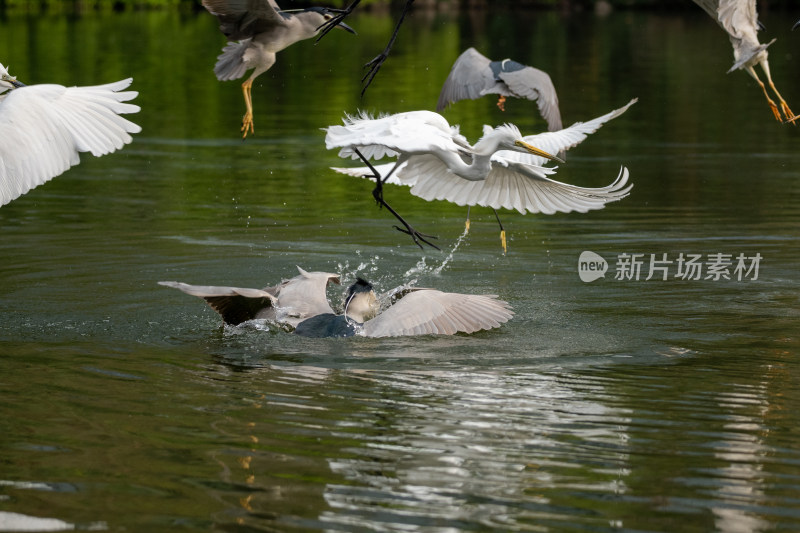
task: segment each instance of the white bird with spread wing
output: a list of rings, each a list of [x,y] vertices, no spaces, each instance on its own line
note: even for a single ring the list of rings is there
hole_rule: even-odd
[[[533,154],[545,159],[562,160],[525,142],[517,127],[510,125],[502,126],[487,134],[473,147],[441,115],[428,111],[413,111],[374,118],[362,113],[359,117],[345,117],[343,126],[331,126],[325,129],[327,149],[340,148],[339,156],[362,160],[369,168],[369,176],[376,180],[373,196],[380,206],[386,207],[405,227],[396,229],[410,235],[421,248],[420,241],[439,249],[426,239],[432,236],[417,232],[383,200],[383,185],[397,169],[414,160],[433,161],[440,165],[443,172],[450,172],[466,182],[485,181],[492,171],[493,154],[501,150]],[[383,176],[376,171],[368,160],[379,159],[386,156],[397,157],[397,164]]]
[[[493,129],[485,125],[484,135],[473,147],[438,114],[420,111],[372,119],[366,116],[345,119],[345,126],[330,126],[326,140],[328,148],[340,147],[340,157],[362,158],[369,166],[356,168],[333,168],[338,172],[359,177],[376,179],[380,183],[390,183],[409,186],[412,194],[426,200],[446,200],[459,205],[514,209],[522,213],[584,212],[605,207],[607,203],[620,200],[628,195],[633,185],[627,185],[629,171],[623,166],[616,180],[606,187],[585,188],[556,181],[546,176],[555,174],[555,169],[542,166],[548,159],[557,159],[550,154],[566,150],[578,144],[608,121],[624,113],[637,99],[625,106],[585,123],[578,122],[562,130],[523,137],[516,127],[508,124]],[[379,158],[397,156],[397,162],[374,166],[366,160]],[[505,251],[505,233],[501,226],[501,239]],[[438,127],[431,126],[437,116]]]
[[[139,107],[125,102],[136,97],[138,93],[133,91],[119,92],[130,86],[132,78],[105,85],[69,88],[54,84],[26,85],[18,81],[0,63],[0,171],[0,207],[64,172],[80,162],[79,152],[90,152],[97,157],[116,151],[132,141],[130,133],[138,133],[142,128],[119,115],[139,112]]]
[[[160,282],[158,284],[178,289],[188,294],[202,298],[221,315],[225,324],[236,325],[252,319],[264,319],[294,328],[295,333],[308,337],[347,337],[357,335],[369,337],[385,337],[433,334],[448,335],[473,332],[499,327],[513,316],[509,304],[492,295],[474,295],[442,292],[434,289],[408,288],[402,287],[389,292],[384,299],[389,303],[383,310],[371,284],[360,278],[349,287],[344,302],[344,313],[336,314],[327,300],[326,289],[329,283],[340,284],[339,274],[320,272],[307,272],[298,267],[300,274],[273,287],[258,289],[217,286],[198,286],[177,282]]]
[[[756,0],[693,0],[702,8],[728,33],[733,49],[735,62],[728,72],[739,69],[744,70],[753,77],[762,90],[775,117],[779,121],[794,119],[794,115],[783,98],[778,92],[771,78],[767,49],[775,40],[763,45],[759,42],[757,34],[759,26],[756,8]],[[764,83],[760,79],[755,70],[755,65],[760,65],[766,77],[767,83],[779,100],[780,109],[771,98]],[[782,111],[784,118],[780,117]]]

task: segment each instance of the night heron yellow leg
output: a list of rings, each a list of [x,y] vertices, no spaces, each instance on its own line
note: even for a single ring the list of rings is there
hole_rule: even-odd
[[[774,115],[777,120],[782,122],[781,115],[778,107],[772,99],[770,98],[765,86],[761,81],[757,79],[760,86]]]
[[[768,76],[768,80],[771,88],[779,100],[781,110],[783,113],[786,121],[791,122],[796,118],[794,114],[791,110],[786,102],[778,92],[774,85]]]
[[[760,87],[777,121],[783,122],[783,118],[781,116],[780,110],[773,100],[770,97],[765,84],[760,79],[752,66],[748,66],[746,70],[753,77]],[[760,63],[765,73],[770,84],[774,90],[774,85],[772,84],[768,66],[763,63]]]
[[[242,88],[247,111],[243,117],[241,130],[243,133],[243,139],[247,137],[248,132],[254,133],[253,111],[251,93],[253,81],[252,79],[248,79],[242,84]]]
[[[783,112],[785,120],[790,120],[794,115],[786,102],[777,90],[772,80],[768,63],[765,61],[760,64],[766,76],[768,84],[778,99],[780,104],[780,110]]]
[[[500,95],[497,102],[497,106],[501,111],[505,111],[504,105],[506,100],[506,98],[504,95]]]

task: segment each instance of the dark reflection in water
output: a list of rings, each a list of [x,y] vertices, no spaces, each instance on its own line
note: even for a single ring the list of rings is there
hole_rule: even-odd
[[[352,21],[360,35],[332,34],[317,46],[309,42],[287,49],[254,89],[256,134],[241,143],[237,132],[243,108],[239,83],[217,83],[210,69],[223,43],[212,16],[146,12],[87,18],[11,18],[0,22],[0,60],[24,81],[87,85],[133,76],[143,131],[124,151],[82,164],[1,209],[0,378],[0,531],[10,513],[60,520],[81,528],[138,531],[213,530],[472,531],[767,531],[800,529],[797,364],[800,169],[797,129],[776,124],[757,87],[743,73],[724,74],[733,62],[726,36],[700,10],[675,13],[615,13],[605,18],[544,12],[465,13],[458,18],[418,10],[404,27],[395,49],[364,100],[359,100],[361,65],[386,43],[392,19],[364,14]],[[630,197],[597,213],[546,216],[502,214],[510,236],[508,256],[502,257],[493,214],[475,208],[471,233],[461,240],[465,209],[437,202],[426,203],[395,187],[386,191],[391,203],[423,230],[436,230],[445,251],[420,251],[390,227],[393,221],[371,202],[368,183],[336,175],[327,168],[343,162],[324,148],[322,128],[357,110],[395,112],[433,107],[453,59],[469,45],[494,58],[510,57],[549,71],[559,91],[565,124],[594,118],[638,96],[640,102],[569,154],[556,177],[584,186],[606,185],[625,164],[635,185]],[[452,291],[494,293],[512,303],[517,316],[500,330],[450,338],[304,339],[260,325],[221,330],[217,316],[200,302],[155,285],[160,279],[259,287],[295,274],[295,266],[367,276],[382,291],[408,281]],[[678,258],[681,254],[762,256],[758,278],[678,280],[673,262],[668,280],[654,279],[615,279],[621,254]],[[491,99],[456,104],[445,115],[475,141],[484,123],[514,122],[526,133],[545,129],[532,104],[512,100],[503,115]],[[800,42],[784,22],[797,16],[764,12],[774,77],[790,105],[800,108],[800,91],[793,85]],[[577,277],[578,255],[588,249],[609,261],[605,278],[586,284]]]

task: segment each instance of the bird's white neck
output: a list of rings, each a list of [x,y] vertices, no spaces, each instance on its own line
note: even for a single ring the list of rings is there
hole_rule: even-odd
[[[478,181],[485,180],[491,168],[491,157],[495,150],[487,154],[475,153],[472,157],[472,163],[465,162],[459,155],[448,151],[436,154],[445,164],[452,173],[464,179],[471,181]]]

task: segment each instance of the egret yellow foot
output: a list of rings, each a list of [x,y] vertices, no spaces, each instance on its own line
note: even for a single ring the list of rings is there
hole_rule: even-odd
[[[468,233],[470,228],[470,221],[468,218],[465,222],[465,233]],[[795,118],[797,118],[796,116]]]
[[[506,255],[507,251],[506,233],[505,230],[501,230],[500,236],[501,240],[501,243],[503,251],[503,255]]]
[[[498,99],[497,106],[501,111],[505,111],[504,104],[506,100],[505,96],[501,95]]]

